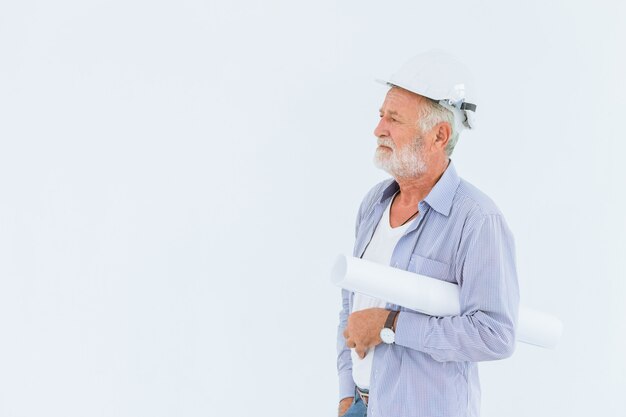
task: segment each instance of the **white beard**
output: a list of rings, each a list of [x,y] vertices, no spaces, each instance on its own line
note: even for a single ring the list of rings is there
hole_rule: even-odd
[[[386,171],[395,178],[415,178],[420,176],[427,171],[427,165],[423,156],[423,140],[419,137],[412,143],[397,149],[395,145],[389,137],[378,138],[378,145],[383,145],[391,148],[391,150],[379,147],[375,151],[374,162],[375,166]]]

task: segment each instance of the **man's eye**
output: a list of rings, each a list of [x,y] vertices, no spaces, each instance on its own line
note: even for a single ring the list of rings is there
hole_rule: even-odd
[[[393,117],[390,117],[391,121],[395,122],[399,122],[399,120]],[[383,114],[379,114],[379,118],[381,118],[381,120],[384,116]]]

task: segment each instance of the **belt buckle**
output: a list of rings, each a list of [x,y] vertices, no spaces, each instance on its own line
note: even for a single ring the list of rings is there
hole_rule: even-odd
[[[357,385],[356,389],[359,396],[366,406],[367,406],[369,397],[369,391],[362,391]]]

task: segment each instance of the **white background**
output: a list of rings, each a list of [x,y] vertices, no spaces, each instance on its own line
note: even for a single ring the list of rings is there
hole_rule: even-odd
[[[449,50],[473,69],[480,89],[477,117],[481,128],[462,137],[453,158],[460,175],[490,195],[502,209],[516,238],[523,304],[559,315],[566,325],[562,343],[554,352],[519,344],[513,358],[481,365],[484,417],[623,415],[623,394],[626,383],[625,231],[624,102],[626,98],[623,2],[541,1],[448,1],[444,2],[284,1],[0,1],[0,416],[330,416],[336,413],[335,335],[340,303],[340,291],[329,284],[328,269],[337,253],[352,251],[355,212],[366,190],[386,176],[371,165],[376,140],[372,134],[386,89],[372,81],[388,75],[413,54],[435,47]]]

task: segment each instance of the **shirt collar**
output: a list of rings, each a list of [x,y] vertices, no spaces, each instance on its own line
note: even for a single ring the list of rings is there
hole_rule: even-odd
[[[449,215],[454,197],[459,184],[460,184],[460,178],[457,173],[452,161],[451,161],[441,177],[424,200],[428,205],[438,212],[446,216]],[[383,191],[380,201],[383,202],[395,194],[399,189],[398,183],[394,179]]]

